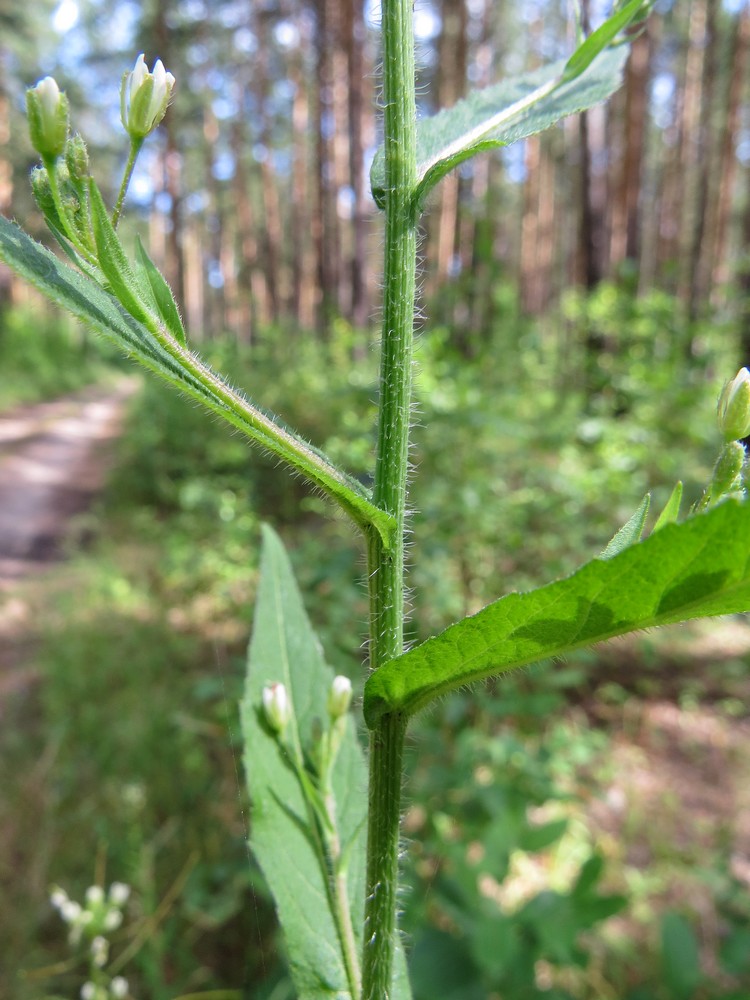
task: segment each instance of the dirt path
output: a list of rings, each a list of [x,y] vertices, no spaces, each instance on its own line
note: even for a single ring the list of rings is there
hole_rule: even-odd
[[[60,557],[72,517],[84,511],[104,483],[113,457],[112,444],[121,432],[126,404],[137,388],[137,379],[125,379],[111,387],[96,387],[50,402],[20,407],[0,417],[0,696],[30,679],[22,655],[29,642],[30,606],[23,592],[44,567]]]

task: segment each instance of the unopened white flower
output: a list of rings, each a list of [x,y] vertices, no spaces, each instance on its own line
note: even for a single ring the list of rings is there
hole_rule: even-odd
[[[111,997],[115,1000],[120,1000],[128,995],[129,987],[128,981],[123,976],[117,976],[112,979],[109,989]]]
[[[92,939],[90,947],[92,961],[95,966],[99,968],[103,968],[107,961],[109,952],[109,943],[107,939],[100,935],[98,935]]]
[[[50,894],[50,902],[54,908],[61,912],[66,904],[69,900],[67,893],[59,887],[54,887]]]
[[[283,732],[289,720],[291,712],[288,695],[284,684],[276,682],[264,687],[262,694],[262,701],[266,719],[271,729],[277,733]]]
[[[95,906],[101,904],[104,899],[104,892],[101,886],[97,885],[92,885],[86,890],[86,894],[85,896],[87,904],[91,906]]]
[[[747,368],[743,366],[732,380],[726,383],[720,395],[717,410],[719,426],[726,442],[739,440],[750,434],[750,373]]]
[[[328,697],[327,707],[330,717],[334,720],[346,714],[351,703],[352,695],[352,684],[349,678],[343,675],[337,675],[332,682]]]
[[[66,923],[72,924],[78,922],[82,915],[82,908],[77,902],[66,898],[60,904],[59,911],[63,919]]]
[[[120,927],[122,920],[122,913],[118,910],[110,910],[106,915],[103,922],[104,929],[108,931],[113,931]]]
[[[95,1000],[97,993],[97,985],[90,981],[86,981],[81,988],[80,993],[81,1000]]]
[[[166,71],[160,59],[156,61],[153,72],[148,71],[143,52],[138,57],[132,72],[124,74],[121,87],[121,117],[124,128],[133,139],[142,139],[155,129],[165,115],[175,83],[174,75]]]
[[[42,157],[55,159],[63,153],[67,141],[69,129],[69,106],[66,96],[60,90],[55,80],[49,76],[44,78],[26,92],[26,99],[29,131],[32,144]]]
[[[109,890],[109,901],[119,907],[123,907],[129,898],[131,890],[129,885],[121,882],[113,882]]]

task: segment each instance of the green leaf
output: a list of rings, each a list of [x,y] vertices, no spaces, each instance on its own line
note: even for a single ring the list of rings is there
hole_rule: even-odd
[[[683,483],[678,480],[665,506],[659,516],[653,528],[653,532],[658,531],[666,525],[677,521],[679,514],[683,491]]]
[[[729,500],[680,524],[672,524],[605,561],[594,559],[569,577],[524,594],[511,593],[376,670],[366,682],[364,708],[366,722],[371,728],[384,713],[396,711],[411,715],[441,695],[467,684],[635,630],[697,618],[750,610],[750,504]]]
[[[573,79],[564,80],[564,75],[575,55],[567,61],[559,61],[541,69],[472,93],[451,107],[417,123],[418,177],[414,204],[420,209],[428,193],[445,175],[465,160],[483,151],[507,145],[545,130],[566,116],[578,113],[604,101],[620,86],[629,47],[624,45],[603,50]],[[384,154],[381,146],[375,157],[371,170],[371,186],[374,199],[380,208],[384,208],[386,187]]]
[[[144,294],[147,290],[143,282],[138,280],[110,220],[108,212],[98,188],[91,178],[89,183],[92,223],[97,251],[98,262],[116,297],[134,318],[148,327],[152,332],[158,324],[156,317],[151,314],[144,302]]]
[[[180,344],[186,345],[186,337],[184,327],[171,288],[161,273],[150,258],[139,237],[136,238],[136,263],[149,285],[152,295],[154,304],[160,316],[172,334]]]
[[[252,440],[288,463],[342,506],[358,524],[374,526],[389,546],[395,522],[388,513],[375,506],[362,485],[331,464],[327,457],[284,426],[276,417],[263,411],[211,370],[195,355],[180,344],[151,316],[162,338],[123,309],[117,299],[91,278],[74,270],[4,217],[0,216],[0,259],[52,301],[115,343],[130,356],[240,430]],[[116,245],[109,245],[107,266],[117,282],[125,282],[127,272]],[[107,228],[99,205],[100,238],[105,244]]]
[[[665,984],[674,1000],[691,1000],[701,981],[698,943],[692,929],[685,919],[675,912],[668,912],[663,916],[661,929],[662,949],[662,960]]]
[[[616,37],[634,20],[639,13],[647,11],[651,4],[641,0],[631,0],[618,10],[598,28],[580,45],[567,62],[562,76],[563,82],[568,82],[580,76],[600,53],[615,41]]]
[[[644,497],[636,511],[626,523],[616,533],[599,556],[600,559],[610,559],[629,546],[641,540],[650,505],[651,495],[647,493]]]
[[[296,774],[263,720],[261,705],[263,687],[276,681],[285,684],[295,714],[289,738],[308,752],[312,748],[316,727],[327,718],[326,700],[334,672],[325,664],[319,642],[309,623],[286,553],[278,536],[269,527],[264,528],[261,568],[242,715],[246,773],[251,802],[251,846],[272,892],[285,936],[292,975],[300,1000],[348,997],[347,979],[326,884],[308,829],[307,809]],[[366,798],[366,769],[350,715],[347,730],[334,770],[333,785],[343,853],[349,853],[349,901],[356,933],[360,935],[364,908],[364,877]]]

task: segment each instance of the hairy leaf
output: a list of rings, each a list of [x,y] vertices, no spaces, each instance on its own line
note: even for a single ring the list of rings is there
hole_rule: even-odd
[[[260,710],[263,687],[274,682],[284,682],[294,709],[294,729],[291,736],[298,746],[309,751],[317,726],[326,719],[326,699],[334,672],[325,664],[319,642],[307,618],[288,558],[278,535],[265,526],[260,578],[242,714],[246,775],[252,805],[251,845],[272,891],[286,938],[293,979],[301,1000],[348,996],[345,972],[325,883],[307,829],[308,816],[298,780],[274,737],[265,725]],[[366,768],[350,716],[347,734],[335,767],[333,783],[343,854],[349,856],[348,885],[353,924],[360,948],[364,908],[366,789]],[[409,1000],[410,994],[403,951],[397,950],[393,1000]]]
[[[136,263],[151,290],[154,304],[160,316],[172,334],[180,344],[186,345],[186,337],[179,311],[170,287],[164,277],[150,258],[139,237],[137,237],[136,248]]]
[[[326,700],[334,672],[325,664],[319,642],[309,623],[283,545],[273,530],[265,527],[261,570],[242,712],[242,729],[245,746],[245,768],[251,803],[251,846],[272,891],[285,937],[293,979],[301,1000],[348,997],[347,980],[326,885],[311,839],[307,809],[295,771],[264,722],[261,704],[263,687],[277,681],[285,684],[294,712],[292,739],[308,751],[314,739],[315,727],[326,720]],[[343,852],[349,852],[349,900],[357,933],[361,933],[364,904],[364,880],[366,797],[366,769],[351,719],[335,768],[333,781]]]
[[[378,669],[366,682],[364,710],[367,724],[372,727],[384,713],[398,711],[411,715],[439,696],[462,685],[635,630],[697,618],[750,610],[750,505],[730,500],[681,524],[670,524],[610,559],[590,561],[570,577],[527,593],[511,593]]]
[[[650,1],[644,4],[644,0],[630,0],[616,9],[614,13],[587,38],[580,45],[567,62],[562,77],[563,81],[567,82],[576,78],[584,72],[597,56],[601,52],[615,41],[617,37],[639,14],[647,12],[651,5]]]
[[[414,202],[420,209],[428,193],[446,174],[467,159],[483,151],[507,145],[545,130],[566,116],[580,112],[606,100],[620,85],[628,51],[628,46],[604,47],[611,39],[593,34],[568,61],[561,60],[543,68],[474,92],[453,106],[417,123],[418,179]],[[380,208],[385,206],[386,183],[383,147],[375,155],[371,171],[371,185],[374,199]],[[640,4],[631,2],[622,28],[635,16]]]
[[[634,513],[630,518],[616,533],[599,556],[602,559],[609,559],[616,555],[630,545],[641,540],[650,505],[651,496],[647,493]]]
[[[99,264],[116,297],[132,316],[150,328],[158,323],[156,316],[151,316],[144,302],[145,294],[148,286],[137,278],[133,270],[110,220],[109,215],[100,192],[95,182],[90,178],[89,188],[92,222]]]
[[[336,501],[360,524],[372,524],[389,545],[394,522],[391,516],[373,505],[366,490],[355,480],[333,466],[324,455],[232,387],[173,337],[166,327],[157,326],[160,337],[124,309],[116,299],[91,278],[73,269],[6,219],[0,215],[0,259],[52,301],[95,330],[113,341],[130,356],[171,384],[197,400],[259,444],[291,465]],[[125,265],[117,248],[110,246],[106,266],[118,285],[125,280]],[[107,220],[100,213],[100,238],[106,242]]]
[[[654,532],[659,530],[667,524],[674,523],[678,520],[683,491],[683,483],[678,480],[667,502],[658,517],[653,529]]]

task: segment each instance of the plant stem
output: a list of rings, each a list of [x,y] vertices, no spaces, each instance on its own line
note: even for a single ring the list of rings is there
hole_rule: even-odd
[[[381,355],[378,443],[373,501],[396,519],[396,529],[391,547],[386,549],[380,537],[369,531],[368,561],[370,596],[370,663],[372,670],[402,653],[404,614],[404,529],[412,383],[412,358],[416,269],[417,220],[414,199],[417,177],[412,0],[382,0],[385,172],[386,182],[384,295]],[[371,735],[368,826],[367,875],[363,963],[363,1000],[384,1000],[392,995],[393,961],[397,937],[396,913],[402,756],[405,722],[399,714],[385,715]]]
[[[116,228],[120,217],[125,196],[127,192],[137,158],[143,145],[144,139],[131,139],[129,155],[112,217],[112,226]]]

